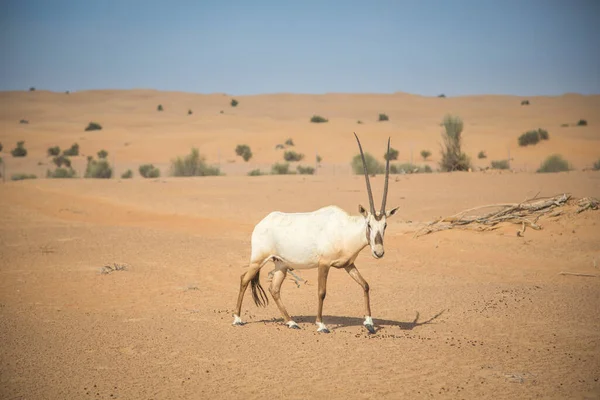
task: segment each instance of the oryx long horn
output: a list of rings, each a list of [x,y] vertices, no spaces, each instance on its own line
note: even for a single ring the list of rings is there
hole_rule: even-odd
[[[375,211],[372,192],[369,179],[367,167],[365,159],[360,141],[358,137],[355,132],[354,132],[359,148],[362,160],[366,182],[367,189],[370,206],[370,211],[372,215],[375,215]],[[384,199],[384,203],[385,205],[385,201]]]
[[[388,188],[389,169],[390,155],[390,138],[388,138],[388,143],[386,157],[386,164],[385,179],[384,186],[382,203],[381,208],[381,212],[380,210],[381,215],[385,214],[385,209],[387,196]]]

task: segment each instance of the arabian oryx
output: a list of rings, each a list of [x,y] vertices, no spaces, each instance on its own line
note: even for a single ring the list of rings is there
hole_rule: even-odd
[[[363,289],[365,313],[364,327],[371,333],[375,333],[370,307],[369,286],[353,263],[362,249],[368,245],[374,258],[379,259],[384,256],[383,240],[387,224],[386,219],[395,214],[398,208],[385,211],[388,185],[390,140],[388,140],[386,169],[382,203],[380,211],[376,213],[366,163],[361,144],[355,133],[363,164],[370,207],[369,212],[359,205],[360,216],[352,216],[336,206],[328,206],[309,213],[292,213],[272,212],[255,226],[251,239],[251,256],[248,270],[242,274],[233,325],[242,325],[241,310],[244,294],[250,282],[253,299],[257,306],[266,306],[268,300],[259,280],[260,270],[267,262],[272,261],[276,265],[269,290],[283,316],[285,323],[291,328],[299,329],[286,310],[280,297],[280,289],[288,270],[318,268],[318,306],[316,320],[318,332],[329,333],[322,319],[323,304],[326,294],[327,279],[330,268],[344,269]]]

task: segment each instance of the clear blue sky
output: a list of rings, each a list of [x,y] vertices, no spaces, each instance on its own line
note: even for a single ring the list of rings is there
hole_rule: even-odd
[[[391,93],[398,91],[427,95],[507,94],[524,95],[555,95],[569,92],[600,94],[600,0],[509,0],[317,1],[288,0],[273,1],[79,0],[2,0],[0,6],[0,90],[25,90],[31,86],[52,91],[143,88],[204,93],[224,92],[229,94],[359,92]]]

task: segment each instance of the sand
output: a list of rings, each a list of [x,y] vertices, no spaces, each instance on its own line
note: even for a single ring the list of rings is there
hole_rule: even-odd
[[[600,212],[566,209],[564,215],[540,220],[543,229],[516,236],[519,226],[504,225],[491,232],[452,230],[415,238],[413,233],[420,224],[475,206],[564,193],[600,198],[600,172],[587,170],[600,155],[599,96],[530,97],[531,106],[520,106],[520,97],[492,96],[438,99],[401,94],[385,95],[332,94],[317,96],[287,94],[237,97],[239,106],[233,109],[226,94],[200,95],[139,90],[70,93],[0,92],[0,136],[7,173],[30,172],[43,176],[49,165],[46,148],[79,142],[83,155],[73,159],[80,172],[86,156],[105,148],[118,173],[151,161],[166,173],[171,159],[197,146],[210,163],[219,163],[228,176],[202,178],[31,180],[0,184],[0,397],[8,399],[43,399],[324,398],[558,398],[600,398]],[[370,285],[376,334],[370,336],[363,326],[362,290],[343,270],[330,272],[324,319],[332,333],[318,335],[314,321],[317,304],[316,270],[299,272],[307,283],[284,282],[282,298],[301,330],[286,329],[273,302],[266,308],[255,308],[248,293],[243,306],[244,327],[231,327],[240,276],[248,259],[252,227],[270,211],[308,211],[333,203],[354,214],[359,204],[368,205],[363,177],[351,175],[348,162],[357,151],[352,132],[360,134],[365,150],[382,156],[388,134],[402,161],[419,161],[420,149],[432,150],[431,167],[437,166],[441,117],[449,111],[465,119],[465,149],[480,168],[510,152],[514,172],[488,171],[391,176],[387,206],[400,206],[399,213],[388,221],[384,259],[376,260],[363,250],[356,264]],[[296,151],[324,157],[315,176],[244,176],[247,171],[282,160],[275,145],[293,137]],[[553,152],[560,152],[578,170],[555,174],[534,174],[541,160]],[[549,130],[550,141],[520,149],[515,140],[522,131],[539,127]],[[249,144],[255,156],[247,164],[234,154],[235,144]],[[15,160],[8,152],[18,140],[25,140],[29,156]],[[382,176],[371,178],[377,205],[381,198]],[[105,129],[93,132],[82,131],[89,121],[98,121]],[[326,125],[307,122],[314,113],[331,119]],[[559,126],[586,118],[588,127]],[[379,112],[388,113],[390,122],[376,122]],[[116,263],[126,270],[101,273]],[[561,275],[565,271],[593,275],[597,277]],[[478,160],[476,153],[485,149],[489,159]],[[268,264],[261,275],[264,287],[269,269]]]

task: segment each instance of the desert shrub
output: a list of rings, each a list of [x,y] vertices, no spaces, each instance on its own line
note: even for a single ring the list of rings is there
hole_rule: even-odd
[[[53,171],[49,170],[47,170],[47,178],[61,179],[66,178],[75,178],[76,176],[76,172],[71,168],[64,168],[60,167],[62,168],[57,168]]]
[[[209,176],[220,175],[220,171],[219,168],[207,165],[204,157],[200,155],[198,149],[193,148],[190,154],[184,157],[179,157],[171,162],[171,175],[176,177],[197,176]]]
[[[121,178],[124,179],[129,179],[133,177],[133,171],[130,169],[128,169],[128,170],[121,174]]]
[[[558,154],[553,154],[545,159],[537,171],[539,173],[549,173],[565,171],[569,171],[570,167],[568,161],[564,159]]]
[[[598,159],[593,165],[592,169],[596,171],[600,170],[600,159]],[[0,162],[1,164],[1,160],[0,158]]]
[[[224,111],[222,110],[220,110],[220,114],[224,114]]]
[[[539,133],[540,140],[547,140],[549,139],[549,135],[547,130],[539,128],[538,131],[538,135]]]
[[[245,145],[237,145],[235,151],[238,156],[241,156],[247,163],[252,156],[253,155],[249,146],[244,144]]]
[[[230,104],[231,104],[232,107],[236,107],[239,103],[236,99],[232,99]]]
[[[393,148],[390,148],[389,153],[389,159],[390,161],[394,160],[398,160],[397,159],[399,155],[399,151]],[[388,154],[386,151],[383,156],[384,160],[388,161]]]
[[[59,146],[55,146],[47,149],[47,155],[50,156],[58,156],[60,153],[60,148]]]
[[[290,146],[294,146],[294,143],[292,138],[287,139],[284,143],[285,145]]]
[[[152,164],[142,164],[144,165],[140,165],[139,170],[140,175],[145,178],[156,178],[160,176],[160,170],[157,168]]]
[[[579,126],[587,126],[587,121],[584,119],[580,119],[577,123],[576,125]]]
[[[0,145],[0,153],[3,149],[3,146],[1,142]]]
[[[25,141],[18,141],[17,144],[17,146],[12,150],[11,151],[12,156],[15,157],[24,157],[27,155],[27,151],[24,146]]]
[[[410,163],[402,163],[398,164],[390,164],[390,174],[403,174],[424,173],[431,173],[433,172],[430,166],[426,165],[420,166]]]
[[[14,181],[32,179],[37,179],[37,177],[35,174],[17,173],[16,174],[12,174],[11,179],[12,180]]]
[[[106,179],[110,179],[112,176],[112,169],[108,161],[104,159],[96,160],[91,159],[87,164],[85,173],[84,178]]]
[[[522,107],[524,105],[528,105],[530,104],[529,100],[524,100],[522,101],[521,102]]]
[[[420,154],[425,162],[430,155],[431,157],[431,152],[428,150],[422,150]]]
[[[260,176],[265,174],[259,169],[255,169],[248,172],[247,176]]]
[[[569,124],[568,123],[564,123],[559,126],[563,127],[569,127]]]
[[[363,124],[363,123],[360,119],[359,121],[358,119],[357,124]]]
[[[378,119],[378,121],[389,121],[389,117],[385,114],[384,113],[380,113]]]
[[[483,159],[487,158],[487,156],[486,152],[482,150],[478,154],[478,159]]]
[[[509,160],[495,160],[491,161],[491,168],[493,169],[506,170],[510,169],[510,165]]]
[[[322,156],[318,155],[316,155],[316,161],[317,163],[321,163],[322,159],[323,159]]]
[[[190,108],[188,111],[188,115],[192,115],[193,113],[193,112]]]
[[[469,157],[462,151],[462,139],[463,121],[459,116],[446,115],[442,123],[445,129],[442,135],[443,139],[442,156],[440,167],[442,171],[464,171],[469,170],[471,166]]]
[[[105,150],[103,149],[97,152],[97,154],[98,158],[102,159],[106,159],[108,155],[108,152]]]
[[[301,166],[299,165],[298,164],[297,169],[298,174],[305,175],[313,175],[315,171],[315,168],[308,166]]]
[[[31,92],[36,90],[36,88],[32,86],[32,87],[29,88],[30,93]]]
[[[376,158],[371,155],[369,152],[364,153],[367,170],[369,174],[374,174],[381,173],[385,172],[385,168],[383,164],[379,162]],[[351,165],[352,170],[354,174],[360,175],[364,174],[364,170],[362,160],[359,153],[352,158]]]
[[[63,151],[63,155],[68,156],[78,156],[79,154],[79,145],[76,143],[75,143],[68,149]]]
[[[540,140],[538,131],[536,130],[531,130],[524,133],[520,136],[519,135],[518,142],[519,146],[524,146],[537,144]]]
[[[164,110],[164,109],[162,105],[163,104],[159,104],[157,107],[157,111],[158,111],[160,112]]]
[[[283,149],[286,147],[282,144],[277,144],[275,147],[276,150]]]
[[[298,153],[294,151],[286,151],[284,154],[284,160],[287,161],[291,162],[296,161],[300,161],[304,158],[304,154]]]
[[[53,163],[58,167],[62,167],[63,165],[68,168],[72,167],[71,166],[71,161],[67,156],[61,155],[53,158]]]
[[[276,175],[285,175],[290,173],[289,168],[289,163],[276,163],[271,166],[271,174]]]
[[[21,124],[29,124],[29,121],[25,119],[22,119],[18,122]]]
[[[99,123],[95,122],[89,122],[88,126],[85,129],[85,131],[90,131],[101,130],[102,128],[102,127]]]
[[[310,120],[311,123],[325,123],[329,120],[319,115],[313,115]]]
[[[446,95],[442,93],[443,94],[441,94],[436,97],[441,98],[446,98]]]

